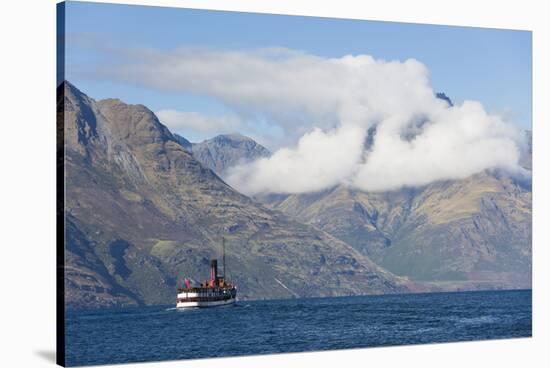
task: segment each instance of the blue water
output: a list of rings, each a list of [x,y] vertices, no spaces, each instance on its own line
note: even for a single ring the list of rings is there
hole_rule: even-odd
[[[208,309],[178,310],[170,306],[68,312],[66,323],[66,364],[71,366],[244,355],[286,352],[293,352],[443,342],[530,337],[532,332],[531,311],[531,290],[448,293],[281,300],[263,301],[240,301],[237,306]]]

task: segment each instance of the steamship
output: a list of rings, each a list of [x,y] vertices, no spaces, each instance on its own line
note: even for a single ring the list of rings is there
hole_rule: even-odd
[[[236,301],[237,287],[228,281],[225,276],[225,242],[223,242],[223,276],[218,275],[217,259],[212,259],[210,263],[210,278],[202,283],[198,286],[191,286],[189,280],[185,278],[185,287],[177,289],[177,297],[176,308],[183,308],[212,307],[230,305],[234,305]]]

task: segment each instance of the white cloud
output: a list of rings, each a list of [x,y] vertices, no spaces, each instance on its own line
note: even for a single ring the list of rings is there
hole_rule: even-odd
[[[172,131],[176,132],[190,130],[196,131],[202,133],[233,132],[237,131],[243,127],[242,121],[237,117],[228,115],[214,116],[210,116],[195,112],[186,112],[169,109],[156,111],[155,113],[158,118]]]
[[[235,167],[229,171],[226,180],[235,187],[245,193],[272,192],[280,192],[299,193],[320,190],[338,184],[351,176],[357,168],[363,147],[362,140],[365,132],[360,127],[348,125],[340,127],[336,130],[325,132],[317,128],[302,137],[294,149],[284,148],[277,151],[269,158],[263,158],[253,162]]]
[[[362,164],[357,167],[352,180],[353,185],[365,190],[375,191],[393,189],[405,186],[423,185],[438,180],[463,178],[488,168],[498,168],[505,169],[513,173],[522,170],[518,167],[521,139],[519,132],[512,126],[505,123],[497,116],[488,115],[478,102],[467,101],[462,105],[446,109],[434,114],[415,138],[409,141],[402,138],[399,130],[394,130],[385,123],[379,125],[373,147]]]
[[[414,58],[403,62],[377,60],[367,55],[325,58],[285,49],[267,49],[251,51],[227,51],[219,52],[201,49],[180,49],[172,52],[151,51],[133,54],[133,61],[121,66],[100,71],[100,75],[160,89],[204,94],[218,99],[248,120],[255,117],[279,126],[290,140],[270,158],[234,168],[228,174],[226,181],[245,193],[273,192],[296,193],[320,190],[343,182],[367,190],[384,190],[426,184],[434,180],[462,178],[488,168],[500,168],[517,172],[522,136],[514,127],[497,116],[489,115],[478,102],[468,102],[452,107],[435,97],[430,83],[428,69]],[[237,123],[230,120],[212,121],[172,112],[162,112],[161,119],[169,124],[192,124],[198,129]],[[376,126],[376,135],[368,153],[363,150],[367,129]]]

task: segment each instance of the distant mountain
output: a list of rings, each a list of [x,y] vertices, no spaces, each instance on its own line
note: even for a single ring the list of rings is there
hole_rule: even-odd
[[[434,282],[442,287],[448,282],[470,288],[514,288],[531,286],[531,251],[532,197],[529,185],[502,174],[487,171],[462,180],[436,182],[421,188],[379,193],[371,193],[340,186],[320,193],[282,196],[268,196],[261,198],[264,202],[302,222],[313,225],[346,242],[385,268],[398,275],[406,276],[413,280]]]
[[[270,151],[252,139],[239,134],[227,134],[223,135],[219,135],[211,139],[199,143],[193,144],[192,149],[194,157],[204,166],[209,168],[222,177],[229,167],[255,160],[259,158],[268,157],[271,155]]]
[[[271,210],[239,193],[226,184],[211,170],[200,163],[180,142],[157,118],[149,109],[142,105],[129,105],[117,99],[95,101],[67,82],[58,89],[58,118],[64,122],[65,144],[65,229],[66,235],[65,292],[67,307],[97,307],[139,304],[172,304],[174,300],[177,281],[186,276],[198,281],[207,279],[209,259],[220,255],[221,235],[226,237],[228,274],[239,286],[239,298],[275,298],[404,292],[409,290],[407,281],[388,272],[371,261],[368,256],[333,236],[313,226],[302,224],[278,211]],[[236,151],[265,155],[266,151],[240,138]],[[236,162],[237,158],[230,157],[220,162]]]

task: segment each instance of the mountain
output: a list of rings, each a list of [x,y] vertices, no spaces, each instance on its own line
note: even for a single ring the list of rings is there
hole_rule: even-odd
[[[502,174],[483,172],[462,180],[437,182],[422,188],[379,193],[369,193],[342,186],[320,193],[264,198],[271,206],[305,223],[314,225],[347,243],[393,273],[419,281],[464,283],[465,285],[478,284],[486,288],[499,287],[531,287],[531,206],[532,198],[529,186]]]
[[[249,162],[259,158],[268,157],[271,155],[270,151],[252,139],[239,134],[227,134],[223,135],[219,135],[211,139],[192,145],[193,156],[202,164],[222,176],[228,168],[243,163]]]
[[[258,196],[254,198],[273,209],[283,212],[298,221],[318,228],[345,242],[383,267],[394,273],[422,283],[430,290],[451,290],[456,287],[471,289],[531,287],[531,209],[532,197],[530,183],[500,172],[487,170],[462,180],[452,180],[436,182],[420,188],[410,188],[387,192],[365,192],[342,185],[319,192],[293,195],[273,194]],[[521,156],[520,165],[531,171],[532,150],[531,132],[526,131],[527,148]],[[231,155],[233,163],[251,159],[246,150],[233,150]],[[218,156],[227,156],[226,150],[229,144],[218,144],[216,150]],[[215,165],[209,166],[220,174],[230,166],[228,161],[219,172]],[[365,143],[365,150],[371,143],[368,138],[376,132],[372,130]],[[446,99],[444,94],[438,94],[438,98]]]
[[[58,90],[58,114],[65,137],[65,289],[66,305],[71,308],[156,304],[173,304],[177,283],[185,276],[199,282],[207,278],[209,259],[220,256],[221,235],[226,238],[228,274],[238,285],[240,299],[328,296],[402,292],[408,291],[407,281],[388,272],[371,261],[369,257],[333,236],[313,226],[302,224],[281,212],[271,209],[239,193],[225,183],[211,170],[200,163],[180,142],[144,105],[128,105],[118,99],[94,100],[66,81]]]

